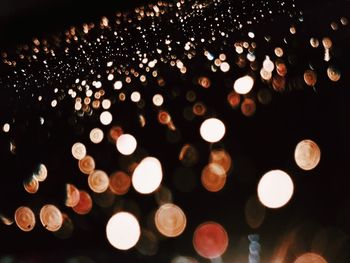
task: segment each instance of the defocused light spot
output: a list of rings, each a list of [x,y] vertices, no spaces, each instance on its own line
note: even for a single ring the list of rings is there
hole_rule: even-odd
[[[63,221],[63,218],[61,212],[56,206],[52,205],[46,205],[41,208],[40,213],[40,220],[43,226],[48,230],[52,232],[54,232],[60,229],[62,225]]]
[[[315,71],[311,70],[306,70],[304,74],[304,79],[305,83],[309,86],[315,86],[315,85],[317,81],[317,76]]]
[[[86,149],[85,145],[79,142],[78,142],[73,145],[71,150],[72,154],[72,155],[75,159],[79,160],[83,159],[86,155],[87,152]]]
[[[109,186],[112,192],[117,195],[123,195],[127,193],[128,192],[131,185],[131,180],[129,176],[125,172],[120,171],[113,173],[110,177]]]
[[[213,143],[220,141],[224,136],[226,131],[226,129],[224,123],[220,120],[215,118],[211,118],[206,120],[201,124],[200,130],[200,134],[203,139],[208,142]]]
[[[111,106],[111,101],[108,99],[104,99],[102,102],[102,108],[106,110],[108,110]]]
[[[48,175],[48,171],[46,166],[43,164],[39,164],[37,171],[33,173],[33,177],[34,177],[40,182],[41,182],[45,181]]]
[[[89,136],[92,143],[96,144],[100,143],[103,139],[104,138],[104,134],[102,130],[98,128],[95,128],[91,130]]]
[[[336,82],[340,80],[341,76],[341,74],[339,70],[332,66],[328,67],[327,71],[327,75],[331,81],[332,81]]]
[[[294,262],[295,263],[327,263],[327,261],[321,256],[317,254],[313,253],[305,253],[297,258]]]
[[[105,111],[101,113],[100,118],[100,122],[104,125],[108,125],[112,122],[113,118],[112,114],[108,111]]]
[[[147,157],[143,159],[135,169],[132,178],[132,184],[136,191],[143,194],[148,194],[153,192],[159,187],[163,177],[161,164],[159,160],[153,157]]]
[[[78,165],[81,172],[88,175],[95,169],[95,163],[94,158],[88,155],[85,156],[85,157],[80,160],[79,159]]]
[[[246,97],[241,105],[241,111],[243,115],[247,117],[251,117],[256,111],[256,104],[254,100],[247,98]]]
[[[329,37],[326,37],[322,39],[322,43],[325,49],[329,49],[333,46],[333,42],[332,41]]]
[[[236,80],[234,84],[234,89],[236,93],[244,95],[244,94],[248,94],[252,89],[254,85],[254,79],[251,77],[247,75],[247,76],[242,77]]]
[[[14,218],[17,225],[22,231],[28,232],[34,229],[36,223],[35,216],[32,210],[28,207],[21,206],[23,207],[19,207],[15,212]]]
[[[7,133],[10,131],[10,124],[6,123],[3,125],[3,130],[6,134]]]
[[[139,92],[135,91],[133,93],[132,91],[131,97],[131,101],[135,102],[139,102],[141,99],[141,94]]]
[[[108,188],[109,184],[109,178],[107,174],[104,171],[100,170],[94,170],[88,177],[88,184],[91,190],[96,193],[101,193],[105,192]]]
[[[116,90],[120,90],[121,89],[123,85],[121,81],[116,81],[114,84],[114,89]]]
[[[159,107],[160,106],[163,104],[164,100],[162,95],[158,94],[156,94],[155,96],[154,94],[152,101],[154,105]]]
[[[219,165],[223,168],[226,173],[231,169],[231,166],[232,162],[230,154],[223,149],[215,149],[217,150],[212,150],[210,154],[209,161],[210,163],[214,163]]]
[[[77,214],[84,215],[90,212],[92,208],[92,200],[90,195],[85,191],[79,191],[80,195],[79,201],[77,205],[73,207],[73,209]]]
[[[293,182],[288,174],[283,171],[279,170],[273,170],[266,173],[260,180],[258,186],[258,197],[262,204],[269,208],[278,208],[282,207],[288,203],[292,196],[294,190],[294,186]]]
[[[136,246],[137,251],[143,255],[148,256],[153,256],[157,254],[158,250],[158,240],[156,235],[151,231],[146,229],[142,229],[140,238]]]
[[[160,233],[167,237],[176,237],[182,234],[185,229],[187,220],[185,215],[183,211],[177,206],[173,204],[168,203],[161,206],[160,206],[155,215],[155,224],[157,228]]]
[[[119,137],[119,136],[123,134],[123,129],[121,127],[117,126],[113,126],[110,130],[108,136],[109,134],[109,140],[115,143],[116,143],[116,142]]]
[[[173,202],[173,198],[172,193],[168,188],[164,186],[160,186],[155,192],[155,198],[159,206],[163,205],[167,203],[171,203]]]
[[[241,98],[240,94],[239,94],[234,91],[233,91],[228,94],[227,99],[228,102],[232,108],[237,108],[239,106],[241,99]]]
[[[198,160],[198,152],[195,147],[189,144],[185,144],[182,148],[179,154],[179,159],[183,165],[190,167],[196,164]]]
[[[33,176],[23,182],[23,184],[25,191],[31,194],[33,194],[37,193],[37,192],[39,188],[39,182],[36,178],[36,177]]]
[[[126,212],[121,212],[112,216],[109,220],[106,227],[106,232],[107,238],[111,245],[118,249],[123,250],[127,250],[135,246],[138,241],[140,237],[141,232],[138,220],[131,214]]]
[[[13,224],[14,222],[13,220],[1,214],[0,215],[0,221],[7,226],[9,226]]]
[[[310,45],[314,48],[320,47],[319,46],[319,40],[316,38],[311,38],[310,41]]]
[[[212,259],[217,258],[223,255],[227,249],[229,240],[226,231],[220,224],[213,222],[207,222],[197,227],[194,234],[193,241],[193,245],[197,253],[201,256],[205,258]]]
[[[253,195],[255,196],[250,197],[246,203],[245,208],[245,215],[247,224],[253,229],[256,229],[260,227],[264,220],[265,219],[266,209],[260,202],[257,196]]]
[[[319,147],[314,141],[310,140],[304,140],[300,142],[299,142],[296,147],[295,149],[294,156],[295,161],[300,168],[304,170],[311,170],[315,168],[318,164],[320,161],[321,155],[321,151]]]
[[[205,166],[203,170],[202,169],[201,180],[202,184],[204,188],[211,192],[217,192],[221,190],[225,185],[226,181],[226,176],[227,178],[225,171],[222,167],[222,166],[216,163],[210,163],[209,165]]]
[[[229,71],[230,69],[230,65],[226,62],[224,62],[220,64],[220,70],[225,73]]]
[[[124,155],[130,155],[136,150],[137,144],[135,137],[129,134],[124,134],[120,136],[119,136],[116,143],[117,148],[120,153]]]
[[[80,197],[80,193],[79,191],[74,185],[70,184],[66,184],[66,196],[65,205],[69,207],[73,207],[77,205],[79,203]]]
[[[275,66],[273,62],[272,62],[268,56],[267,55],[263,63],[263,67],[266,71],[271,72],[274,70]]]

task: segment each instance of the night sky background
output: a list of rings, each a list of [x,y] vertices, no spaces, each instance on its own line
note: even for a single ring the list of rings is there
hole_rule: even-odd
[[[162,160],[164,176],[163,184],[171,190],[174,202],[184,210],[188,221],[187,228],[181,236],[172,239],[159,236],[158,251],[154,256],[144,256],[134,248],[125,252],[116,250],[108,242],[105,235],[105,226],[113,211],[96,206],[87,216],[79,216],[64,206],[65,183],[70,182],[82,189],[88,189],[86,178],[80,173],[76,162],[71,155],[71,146],[77,141],[84,142],[99,167],[109,174],[131,161],[116,154],[115,146],[105,140],[100,146],[89,143],[88,131],[98,126],[107,133],[109,128],[101,126],[97,115],[79,117],[75,116],[73,99],[64,99],[58,108],[39,106],[26,95],[14,92],[6,86],[12,79],[6,79],[13,69],[0,63],[0,128],[5,123],[16,119],[9,133],[0,132],[0,214],[12,217],[16,208],[22,205],[29,205],[37,215],[42,205],[53,202],[70,216],[75,226],[73,234],[70,238],[62,240],[45,230],[37,217],[37,226],[27,234],[16,227],[0,224],[0,262],[169,262],[178,255],[193,257],[199,262],[210,262],[196,254],[192,244],[193,233],[197,226],[206,221],[216,221],[224,226],[230,238],[229,247],[222,259],[225,263],[248,262],[249,233],[260,235],[261,262],[275,263],[272,259],[282,247],[287,250],[280,262],[293,263],[297,256],[310,250],[324,256],[328,263],[345,263],[350,261],[350,182],[348,168],[350,161],[350,109],[349,105],[350,71],[350,33],[349,26],[333,31],[330,24],[344,16],[350,18],[350,2],[345,0],[329,1],[296,1],[298,9],[303,11],[304,22],[298,27],[297,37],[291,39],[284,49],[286,53],[293,55],[296,61],[291,68],[290,84],[285,92],[272,92],[272,102],[267,105],[257,105],[256,113],[251,117],[244,117],[239,109],[232,109],[226,101],[227,91],[231,88],[237,72],[231,77],[221,72],[212,73],[206,59],[200,56],[188,62],[186,77],[181,77],[177,71],[160,64],[160,69],[167,83],[161,92],[166,98],[166,108],[171,114],[178,131],[173,133],[158,123],[155,111],[148,103],[142,111],[148,117],[146,128],[141,128],[137,116],[141,111],[131,102],[112,106],[117,122],[137,137],[139,149]],[[102,15],[111,16],[117,11],[126,11],[153,1],[123,1],[101,0],[97,1],[39,0],[0,0],[0,51],[13,52],[18,44],[30,42],[33,36],[45,37],[75,25],[91,21],[98,21]],[[246,222],[244,213],[247,200],[255,194],[259,178],[266,172],[275,169],[282,169],[292,176],[295,188],[293,198],[286,206],[275,210],[267,209],[263,225],[252,230]],[[186,92],[195,86],[193,79],[201,75],[207,75],[213,84],[208,90],[195,88],[197,96],[207,105],[207,116],[218,116],[226,125],[226,135],[220,143],[211,146],[200,138],[198,130],[203,119],[197,117],[190,121],[184,120],[183,111],[189,104],[185,97]],[[224,189],[217,193],[210,193],[201,186],[200,177],[201,170],[207,163],[211,147],[224,147],[231,155],[233,164]],[[282,15],[274,21],[267,21],[249,28],[255,32],[261,58],[282,41],[290,26],[290,20]],[[144,196],[131,189],[127,195],[116,199],[115,204],[125,210],[137,212],[142,226],[146,226],[152,212],[157,206],[154,195]],[[313,139],[321,148],[321,162],[313,171],[302,171],[294,162],[294,150],[297,143],[304,139]],[[334,62],[342,74],[340,81],[332,82],[327,76],[327,64],[323,59],[322,49],[316,51],[309,46],[309,37],[326,37],[331,37],[334,44]],[[38,194],[30,195],[23,190],[22,181],[33,172],[40,162],[48,167],[48,180],[41,184]],[[192,169],[183,168],[177,157],[181,147],[188,142],[198,148],[199,162]],[[194,187],[186,192],[179,191],[174,180],[176,171],[182,167]],[[302,76],[305,68],[311,62],[319,74],[315,89],[304,84]],[[143,90],[143,98],[150,100],[156,83],[151,81],[144,85],[135,84],[136,89]],[[11,140],[16,142],[16,154],[9,152]],[[43,96],[52,97],[49,87],[40,91]],[[261,41],[267,33],[272,36],[273,42]],[[244,33],[232,32],[232,39],[239,39]],[[63,83],[73,83],[76,78],[68,77]],[[216,48],[227,53],[230,49],[224,46]],[[45,117],[45,125],[40,125],[40,116]],[[38,88],[33,85],[26,88],[35,92]],[[262,89],[265,85],[259,82],[255,88]]]

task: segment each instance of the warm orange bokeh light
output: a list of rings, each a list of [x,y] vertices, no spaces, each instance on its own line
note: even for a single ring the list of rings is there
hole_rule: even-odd
[[[123,195],[127,193],[128,192],[131,185],[131,179],[129,175],[124,172],[120,171],[117,171],[110,176],[109,185],[110,188],[113,193],[117,195]]]
[[[35,227],[36,221],[35,216],[32,210],[28,207],[27,207],[21,206],[23,207],[19,207],[15,212],[14,218],[17,225],[21,230],[27,232],[31,231]]]
[[[81,172],[88,175],[89,174],[95,169],[95,163],[94,158],[88,155],[78,161],[79,168]]]
[[[223,255],[227,249],[229,240],[226,230],[219,224],[214,222],[206,222],[196,228],[193,238],[193,245],[195,249],[198,254],[205,258],[212,259],[217,258]]]
[[[297,258],[294,262],[295,263],[327,263],[327,261],[321,256],[315,253],[305,253]]]
[[[201,181],[204,188],[211,192],[217,192],[221,190],[225,185],[227,176],[222,166],[216,163],[210,163],[209,165],[205,166],[203,170],[202,169]]]
[[[167,237],[174,237],[178,236],[183,233],[185,229],[187,220],[185,215],[183,211],[177,206],[173,204],[168,203],[161,206],[160,206],[155,215],[155,224],[157,228],[160,233]]]
[[[80,191],[80,197],[79,201],[77,205],[73,207],[73,210],[78,214],[84,215],[90,212],[92,208],[92,201],[91,197],[88,193],[84,191]]]
[[[88,177],[88,184],[91,190],[96,193],[101,193],[105,192],[108,188],[109,184],[109,178],[107,174],[104,171],[100,170],[94,170]]]
[[[58,231],[61,227],[63,223],[63,218],[61,212],[56,206],[52,205],[49,204],[42,207],[40,211],[40,220],[43,226],[48,230],[52,232]]]
[[[80,193],[79,191],[74,185],[70,184],[66,184],[66,198],[65,202],[66,206],[71,207],[73,207],[77,205],[80,199]]]

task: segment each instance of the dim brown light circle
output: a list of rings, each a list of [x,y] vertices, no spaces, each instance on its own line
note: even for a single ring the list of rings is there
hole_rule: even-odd
[[[43,226],[49,231],[53,232],[58,231],[61,227],[63,223],[63,218],[61,212],[56,206],[49,204],[44,206],[43,206],[40,211],[40,220]]]
[[[109,184],[109,178],[107,174],[104,171],[100,170],[94,170],[88,177],[88,184],[91,190],[95,192],[96,193],[101,193],[105,192],[108,188]]]
[[[113,142],[114,143],[116,143],[117,139],[123,134],[123,129],[121,127],[117,126],[113,126],[109,131],[108,136],[109,140]]]
[[[177,206],[173,204],[168,203],[161,206],[160,206],[155,215],[155,224],[159,232],[163,235],[167,237],[176,237],[182,234],[186,227],[186,221],[187,223],[186,217],[182,209]]]
[[[15,212],[15,216],[14,216],[17,226],[23,231],[27,232],[31,231],[35,227],[36,221],[35,216],[32,210],[28,207],[22,206],[23,207],[19,207]]]
[[[66,198],[65,205],[69,207],[73,207],[77,205],[79,201],[80,197],[80,193],[79,191],[74,185],[70,184],[66,184]]]
[[[73,207],[73,210],[78,214],[83,215],[87,214],[91,211],[92,207],[92,200],[90,195],[85,191],[80,191],[80,197],[79,201],[77,205]]]
[[[79,168],[81,172],[88,175],[89,174],[95,169],[95,163],[94,158],[88,155],[86,156],[78,162]]]
[[[117,171],[110,176],[109,183],[110,190],[115,194],[118,195],[122,195],[126,194],[129,190],[131,185],[131,179],[129,175],[124,172],[120,171]]]
[[[315,86],[315,85],[317,81],[317,75],[315,71],[311,70],[306,70],[304,74],[304,79],[305,83],[309,86]]]
[[[202,171],[201,180],[203,187],[207,190],[211,192],[217,192],[221,190],[225,185],[227,176],[224,169],[219,164],[215,163],[210,163],[209,165],[205,166],[203,170]]]
[[[241,110],[243,115],[247,117],[253,116],[256,110],[256,104],[254,100],[247,98],[242,102],[241,106]]]
[[[183,165],[184,164],[186,166],[192,166],[197,163],[198,159],[198,152],[195,147],[189,144],[185,144],[182,148],[179,154],[179,159]]]

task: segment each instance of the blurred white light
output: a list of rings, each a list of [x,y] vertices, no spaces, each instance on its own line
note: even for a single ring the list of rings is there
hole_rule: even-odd
[[[87,153],[85,145],[79,142],[78,142],[73,145],[71,150],[72,154],[72,155],[75,159],[79,160],[83,159],[86,155]]]
[[[10,125],[7,123],[6,122],[3,126],[3,131],[6,133],[10,131]]]
[[[103,111],[105,112],[102,112],[100,116],[100,120],[103,125],[108,125],[112,122],[113,118],[112,114],[108,111]]]
[[[158,94],[154,95],[152,100],[154,105],[157,106],[161,106],[163,104],[164,100],[162,95]]]
[[[129,134],[123,134],[117,138],[116,146],[119,152],[124,155],[128,155],[132,154],[135,150],[137,146],[137,142],[134,136],[133,136]]]
[[[227,72],[230,70],[230,65],[226,62],[224,62],[220,64],[220,69],[221,71],[226,73]]]
[[[131,100],[134,102],[139,102],[141,98],[141,94],[139,92],[135,91],[131,94]]]
[[[116,81],[114,84],[114,89],[116,90],[120,90],[121,89],[123,85],[121,81]]]
[[[91,142],[95,143],[93,144],[97,144],[99,143],[103,140],[104,136],[104,134],[102,130],[98,128],[95,128],[91,130],[89,135]]]
[[[132,178],[132,182],[133,186],[137,192],[144,194],[148,194],[153,192],[159,187],[163,177],[161,164],[159,160],[153,157],[145,157],[134,170]]]
[[[118,249],[123,250],[127,250],[135,246],[138,241],[140,237],[140,226],[138,221],[132,214],[125,212],[121,212],[112,216],[109,220],[106,227],[106,232],[107,238],[111,245]]]
[[[278,208],[282,207],[288,203],[292,196],[294,191],[294,185],[292,180],[288,174],[283,171],[279,170],[273,170],[266,173],[260,180],[258,187],[258,195],[259,199],[263,205],[269,208]]]
[[[215,118],[211,118],[206,120],[202,123],[202,124],[200,128],[200,134],[203,139],[208,142],[213,143],[217,142],[221,140],[225,134],[226,130],[224,123],[220,120]]]
[[[236,80],[234,84],[234,89],[236,93],[244,95],[245,94],[249,93],[252,89],[254,85],[254,79],[251,77],[247,75],[247,76],[242,77]]]

